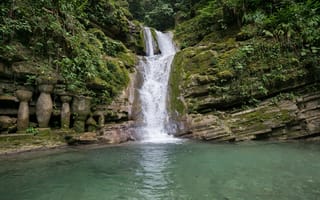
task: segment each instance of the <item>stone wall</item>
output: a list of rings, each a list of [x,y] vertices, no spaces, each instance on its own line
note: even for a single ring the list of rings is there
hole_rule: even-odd
[[[104,124],[124,122],[133,118],[132,107],[134,103],[134,95],[135,91],[134,87],[136,74],[135,72],[131,74],[131,82],[127,89],[110,105],[93,105],[90,97],[79,94],[73,94],[66,92],[66,86],[63,81],[56,77],[39,75],[37,71],[33,72],[28,64],[22,63],[5,64],[0,62],[0,134],[4,134],[28,131],[31,127],[43,129],[73,129],[78,132],[92,131],[104,127]],[[31,80],[30,77],[36,77],[36,80]]]

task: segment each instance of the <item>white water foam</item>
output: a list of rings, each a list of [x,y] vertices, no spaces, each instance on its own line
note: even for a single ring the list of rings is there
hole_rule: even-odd
[[[175,138],[167,133],[166,124],[170,123],[167,110],[167,96],[169,76],[173,59],[176,52],[172,39],[169,34],[161,33],[163,32],[156,31],[157,41],[161,54],[157,55],[154,55],[154,42],[150,28],[145,28],[145,35],[146,51],[147,56],[140,61],[140,66],[143,71],[143,83],[140,91],[140,95],[142,110],[143,125],[141,128],[143,135],[143,142],[162,143],[176,142],[180,139]]]

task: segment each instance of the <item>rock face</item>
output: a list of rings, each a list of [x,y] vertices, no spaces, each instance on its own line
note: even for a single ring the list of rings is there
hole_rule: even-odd
[[[294,60],[288,52],[284,51],[270,40],[258,40],[249,36],[239,35],[235,37],[234,32],[221,38],[205,38],[196,45],[185,48],[176,54],[172,68],[170,80],[170,103],[169,107],[172,121],[177,125],[177,135],[205,140],[226,141],[261,140],[273,139],[280,140],[313,138],[319,136],[320,125],[319,120],[320,113],[319,108],[319,80],[312,69],[313,65],[302,62],[303,58],[298,57]],[[272,53],[276,48],[278,53]]]
[[[189,124],[190,128],[188,133],[182,133],[183,136],[188,137],[206,140],[219,141],[233,141],[256,140],[265,140],[270,139],[275,140],[304,139],[320,137],[320,92],[305,95],[295,100],[282,100],[276,103],[268,100],[260,104],[255,108],[233,113],[223,112],[217,112],[213,114],[199,115],[194,114],[189,116]]]

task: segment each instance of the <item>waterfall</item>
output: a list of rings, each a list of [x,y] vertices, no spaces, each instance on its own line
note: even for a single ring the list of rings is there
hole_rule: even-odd
[[[154,56],[153,38],[152,35],[150,28],[147,28],[147,26],[144,30],[144,38],[145,42],[146,54],[147,57]]]
[[[140,60],[140,67],[143,78],[142,86],[139,91],[141,103],[142,115],[143,124],[141,128],[142,136],[143,140],[149,142],[166,142],[176,140],[176,139],[167,134],[166,126],[169,122],[169,119],[167,109],[167,96],[169,76],[172,63],[176,50],[170,35],[157,31],[156,32],[156,38],[153,38],[150,28],[145,28],[144,33],[146,48],[146,56]],[[154,50],[157,43],[161,53],[162,54],[155,55]]]

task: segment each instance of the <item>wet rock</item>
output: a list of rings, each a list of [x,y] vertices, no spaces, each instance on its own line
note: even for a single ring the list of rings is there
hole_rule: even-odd
[[[126,123],[110,125],[108,125],[104,127],[100,130],[100,136],[98,136],[99,140],[101,143],[114,144],[118,144],[123,143],[129,141],[135,140],[133,122],[126,122]]]

